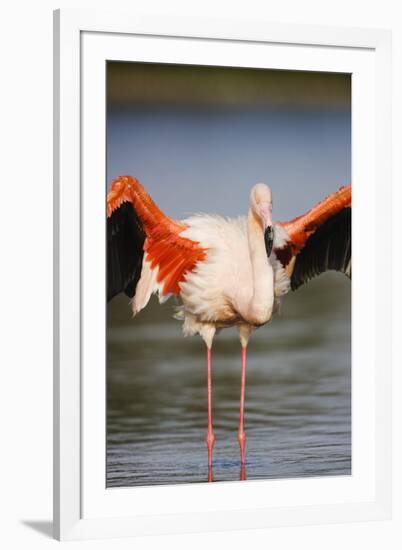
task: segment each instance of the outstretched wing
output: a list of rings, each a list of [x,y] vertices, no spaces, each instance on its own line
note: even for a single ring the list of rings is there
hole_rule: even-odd
[[[351,279],[351,208],[346,208],[330,218],[316,230],[307,241],[304,247],[297,256],[291,278],[291,289],[295,290],[314,277],[326,271],[330,270],[341,271]]]
[[[351,278],[351,185],[341,188],[318,204],[305,214],[294,219],[280,224],[285,230],[288,240],[286,244],[275,250],[276,255],[291,277],[291,289],[295,290],[314,277],[328,270],[334,270],[342,272]]]
[[[206,251],[198,243],[180,235],[188,226],[168,217],[159,209],[137,179],[127,176],[122,176],[113,181],[107,200],[107,234],[108,240],[107,251],[108,275],[107,290],[108,300],[117,294],[124,291],[130,297],[134,296],[144,260],[148,261],[150,269],[155,273],[155,280],[162,295],[179,294],[180,290],[179,283],[185,280],[186,274],[194,269],[196,263],[206,258]]]
[[[107,221],[107,300],[109,301],[116,295],[123,291],[130,299],[134,296],[136,287],[141,274],[144,251],[145,233],[141,221],[131,203],[123,202],[120,207],[113,211]]]

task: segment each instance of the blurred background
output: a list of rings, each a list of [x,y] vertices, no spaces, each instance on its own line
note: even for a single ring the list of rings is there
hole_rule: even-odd
[[[297,216],[340,186],[351,181],[351,81],[349,75],[248,69],[109,62],[107,68],[107,185],[118,175],[130,174],[140,179],[159,206],[172,217],[182,218],[193,212],[212,212],[233,216],[247,213],[250,187],[262,180],[273,189],[274,219],[285,220]],[[342,274],[327,273],[285,298],[282,314],[253,334],[249,348],[246,394],[246,479],[259,479],[351,474],[351,436],[350,283]],[[180,323],[172,319],[174,299],[161,306],[155,300],[133,320],[126,296],[117,296],[107,308],[107,487],[206,481],[206,381],[204,345],[200,338],[183,338]],[[214,481],[239,480],[240,468],[237,435],[240,382],[240,347],[236,330],[230,328],[216,337],[213,353],[214,428],[217,441],[214,450]]]

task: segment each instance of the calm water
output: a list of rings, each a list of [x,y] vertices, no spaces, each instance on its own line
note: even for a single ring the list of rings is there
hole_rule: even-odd
[[[351,375],[350,350],[350,282],[341,275],[329,273],[285,298],[282,314],[253,334],[249,347],[246,394],[246,479],[287,478],[291,477],[347,475],[351,473]],[[208,477],[205,437],[207,416],[206,375],[204,345],[199,337],[182,338],[180,323],[171,318],[174,302],[170,301],[161,307],[155,301],[135,319],[131,319],[127,299],[121,295],[108,305],[107,434],[107,487],[198,482],[207,481]],[[239,449],[237,439],[240,379],[240,350],[236,331],[232,329],[222,332],[215,340],[213,355],[213,383],[215,444],[213,475],[214,480],[238,480],[240,473]]]

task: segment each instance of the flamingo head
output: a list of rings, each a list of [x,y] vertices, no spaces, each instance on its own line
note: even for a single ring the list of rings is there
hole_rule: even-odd
[[[272,251],[274,234],[273,230],[272,213],[272,193],[270,187],[262,183],[258,183],[252,188],[250,196],[250,203],[251,209],[256,218],[260,221],[264,234],[265,245],[268,257],[269,257]]]

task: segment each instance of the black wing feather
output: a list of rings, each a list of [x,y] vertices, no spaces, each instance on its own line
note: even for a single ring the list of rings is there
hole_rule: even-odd
[[[123,202],[119,208],[115,210],[107,220],[107,301],[111,300],[116,295],[124,291],[126,295],[132,298],[135,294],[135,289],[141,274],[144,251],[143,250],[145,235],[141,222],[132,204],[128,202]]]
[[[337,214],[326,221],[307,241],[305,246],[302,250],[296,257],[295,265],[291,279],[291,289],[295,290],[314,277],[328,270],[334,270],[342,272],[351,278],[351,208],[345,208]]]

